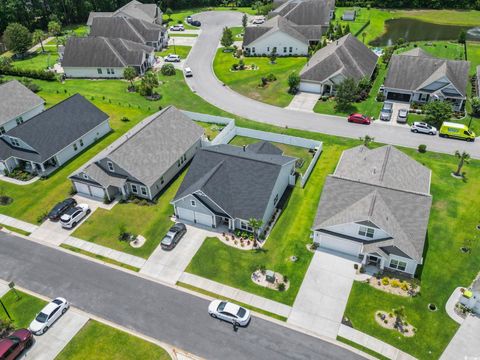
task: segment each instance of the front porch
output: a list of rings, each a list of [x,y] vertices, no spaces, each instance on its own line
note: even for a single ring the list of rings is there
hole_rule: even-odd
[[[35,176],[46,177],[57,170],[59,166],[55,158],[52,158],[42,163],[20,159],[14,158],[14,162],[15,166],[10,168],[8,165],[6,169],[10,172],[14,171],[15,169],[19,169]]]

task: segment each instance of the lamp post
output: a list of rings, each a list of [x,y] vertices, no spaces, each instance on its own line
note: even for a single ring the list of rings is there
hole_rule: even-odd
[[[0,300],[0,304],[4,310],[6,314],[10,321],[12,321],[13,320],[10,315],[7,309],[1,299]]]
[[[174,50],[174,54],[176,54],[175,39],[174,37],[171,38],[172,40]]]

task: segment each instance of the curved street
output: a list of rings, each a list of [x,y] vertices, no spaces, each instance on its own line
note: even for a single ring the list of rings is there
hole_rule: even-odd
[[[332,135],[353,138],[359,138],[367,134],[374,137],[377,142],[386,143],[401,146],[416,148],[421,144],[427,144],[427,150],[451,154],[458,150],[465,150],[474,158],[480,158],[480,141],[469,143],[459,140],[447,139],[431,136],[411,133],[409,129],[397,126],[386,125],[378,121],[369,126],[348,123],[344,117],[317,114],[285,109],[260,102],[244,96],[223,85],[215,76],[212,65],[218,46],[222,31],[225,26],[241,26],[242,13],[230,11],[222,12],[204,12],[194,16],[202,22],[202,30],[186,61],[187,65],[192,69],[194,76],[186,80],[191,89],[208,102],[232,114],[259,122],[317,132]]]

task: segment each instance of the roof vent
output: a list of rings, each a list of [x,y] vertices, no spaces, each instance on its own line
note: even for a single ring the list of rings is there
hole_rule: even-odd
[[[375,174],[376,174],[376,167],[373,167],[372,173]]]

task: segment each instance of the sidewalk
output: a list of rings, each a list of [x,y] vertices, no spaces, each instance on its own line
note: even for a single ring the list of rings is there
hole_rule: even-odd
[[[287,305],[261,297],[256,295],[221,284],[196,275],[184,272],[180,278],[179,281],[205,290],[246,304],[284,317],[288,317],[291,311],[291,307]]]
[[[35,177],[27,181],[23,181],[3,175],[0,175],[0,180],[3,181],[17,185],[23,186],[32,184],[33,183],[40,179],[40,177],[39,176],[35,176]]]
[[[457,287],[452,294],[448,300],[445,306],[446,311],[449,316],[456,322],[461,325],[465,320],[465,319],[458,315],[455,311],[455,306],[459,300],[462,294],[461,289],[463,288],[461,287]]]
[[[408,354],[396,348],[377,339],[350,327],[346,326],[342,324],[338,333],[338,336],[345,338],[365,347],[374,351],[390,359],[395,360],[414,360],[415,358]]]
[[[17,228],[25,231],[31,233],[36,230],[38,226],[16,219],[6,215],[0,214],[0,224],[1,224]]]
[[[41,45],[42,44],[38,43],[28,50],[28,52],[32,53],[41,48]],[[47,39],[43,40],[44,47],[48,42],[49,42],[55,38],[53,37],[48,37]]]

